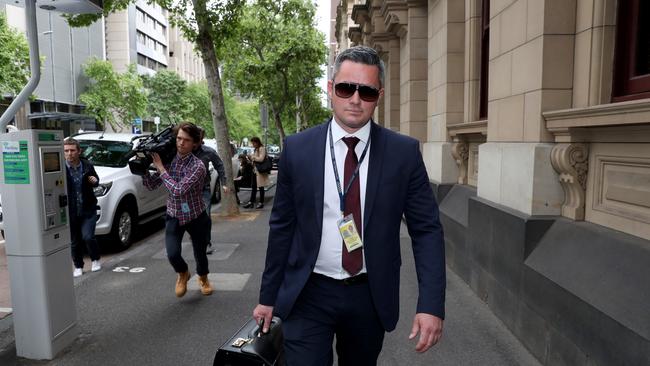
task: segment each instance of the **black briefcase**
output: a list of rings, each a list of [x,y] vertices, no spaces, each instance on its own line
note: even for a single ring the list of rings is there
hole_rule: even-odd
[[[274,317],[268,333],[265,334],[261,332],[262,327],[256,323],[255,319],[251,318],[226,342],[217,350],[212,366],[279,366],[284,365],[283,350],[283,337],[280,318]]]

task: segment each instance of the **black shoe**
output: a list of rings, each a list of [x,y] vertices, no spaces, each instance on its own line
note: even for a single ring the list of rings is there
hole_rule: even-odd
[[[212,244],[210,243],[208,243],[206,253],[207,254],[209,255],[213,253]]]
[[[243,207],[244,208],[253,208],[253,203],[251,202],[246,203]]]
[[[255,208],[257,209],[261,209],[265,206],[261,203],[258,203]]]

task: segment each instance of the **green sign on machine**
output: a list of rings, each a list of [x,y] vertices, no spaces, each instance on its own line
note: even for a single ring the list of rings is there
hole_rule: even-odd
[[[5,184],[30,184],[28,147],[28,143],[25,139],[21,141],[2,141],[2,154]]]
[[[39,133],[38,136],[39,141],[58,141],[59,139],[59,138],[56,134],[52,133],[48,133],[44,132],[45,133]]]

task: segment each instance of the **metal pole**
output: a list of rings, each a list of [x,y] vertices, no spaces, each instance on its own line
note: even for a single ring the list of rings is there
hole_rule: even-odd
[[[5,133],[8,124],[22,106],[29,98],[38,85],[41,76],[40,69],[40,62],[38,44],[38,39],[36,17],[36,11],[35,0],[25,0],[27,37],[30,51],[30,64],[31,76],[26,86],[12,102],[8,108],[0,117],[0,133]]]

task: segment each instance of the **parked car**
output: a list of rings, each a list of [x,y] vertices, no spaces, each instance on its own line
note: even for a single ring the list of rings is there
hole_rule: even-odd
[[[276,145],[268,145],[267,148],[267,154],[271,157],[272,163],[272,169],[276,169],[277,170],[280,157],[280,147]]]
[[[232,158],[232,177],[236,177],[239,167],[239,162],[236,154]],[[204,139],[204,144],[218,151],[217,144],[215,139]],[[221,189],[215,189],[213,193],[213,203],[219,202],[221,199]],[[214,171],[211,177],[212,181],[211,182],[212,185],[215,185],[218,177],[218,173],[210,163],[210,171]],[[222,156],[219,157],[223,160]]]
[[[108,133],[94,132],[73,136],[79,142],[82,148],[82,156],[90,160],[94,165],[100,179],[99,186],[95,188],[95,194],[98,200],[98,218],[95,233],[99,236],[107,235],[115,246],[122,249],[128,248],[132,242],[136,225],[147,222],[160,217],[165,213],[167,193],[163,185],[150,192],[143,186],[141,177],[132,174],[128,166],[129,152],[138,144],[138,137],[143,136],[126,133]],[[214,192],[216,180],[213,176],[211,188]]]

